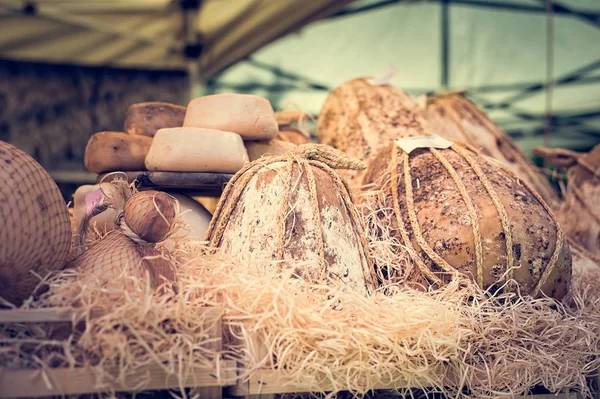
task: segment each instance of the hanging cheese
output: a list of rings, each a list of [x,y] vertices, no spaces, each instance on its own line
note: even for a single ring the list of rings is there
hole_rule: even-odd
[[[216,94],[197,98],[191,101],[187,108],[183,126],[220,130],[234,132],[242,136],[244,140],[268,140],[276,137],[278,133],[278,127],[272,107],[269,101],[258,96],[242,94]]]
[[[84,163],[87,170],[97,174],[114,171],[136,171],[145,170],[145,159],[152,143],[152,138],[140,135],[129,135],[125,133],[117,132],[101,132],[95,134],[90,138],[86,147],[84,158]]]
[[[361,78],[348,81],[329,93],[318,118],[317,137],[319,143],[328,144],[352,156],[365,162],[371,161],[377,152],[395,139],[415,135],[421,135],[432,129],[424,117],[423,112],[411,98],[401,91],[390,85],[371,84],[367,79]],[[342,175],[350,180],[353,185],[359,184],[365,171],[341,171]]]
[[[437,94],[427,98],[425,112],[428,120],[438,134],[452,140],[469,144],[484,154],[502,162],[518,176],[536,190],[550,206],[559,200],[557,194],[544,174],[536,167],[528,156],[518,148],[512,139],[478,107],[461,93],[451,92]]]
[[[248,155],[242,138],[236,133],[200,128],[183,127],[179,128],[160,129],[156,134],[145,161],[146,168],[151,171],[196,172],[209,172],[234,173],[241,169],[248,160]]]
[[[364,166],[327,146],[317,145],[301,145],[286,155],[265,158],[252,162],[234,176],[225,189],[207,232],[209,244],[247,264],[259,263],[272,270],[283,268],[292,268],[296,274],[310,280],[323,281],[337,280],[342,282],[350,289],[366,295],[376,289],[374,271],[366,253],[366,239],[356,210],[351,200],[348,188],[334,169],[349,168],[360,168]]]
[[[484,288],[499,288],[508,277],[517,282],[521,293],[539,296],[543,293],[558,299],[566,295],[571,276],[571,255],[563,232],[546,204],[536,192],[523,183],[499,163],[444,139],[428,137],[417,143],[413,138],[397,140],[380,151],[370,165],[364,183],[373,184],[373,190],[380,190],[378,209],[394,210],[381,222],[390,227],[392,234],[407,250],[417,267],[408,271],[405,277],[409,280],[425,277],[433,284],[441,285],[458,270]],[[512,283],[503,288],[510,290],[516,289]]]
[[[124,131],[129,134],[148,136],[153,137],[158,130],[164,128],[181,127],[185,116],[186,108],[181,106],[162,102],[146,102],[144,103],[133,104],[127,109],[124,126]]]

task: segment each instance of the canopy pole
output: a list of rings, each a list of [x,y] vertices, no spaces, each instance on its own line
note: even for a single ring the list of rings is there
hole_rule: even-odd
[[[444,89],[448,89],[449,77],[449,8],[449,0],[442,0],[441,3],[441,72],[441,84]]]
[[[202,0],[179,0],[180,7],[182,12],[182,26],[185,39],[183,54],[187,62],[188,86],[188,94],[189,100],[206,95],[206,85],[203,80],[200,68],[200,57],[203,51],[203,42],[197,30],[197,23],[202,3]]]

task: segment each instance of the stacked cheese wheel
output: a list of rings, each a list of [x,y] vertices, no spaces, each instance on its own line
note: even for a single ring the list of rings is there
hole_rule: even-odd
[[[123,132],[100,132],[92,136],[86,149],[85,162],[86,168],[95,173],[148,170],[153,171],[235,173],[247,163],[265,155],[280,155],[294,148],[298,139],[289,139],[289,133],[280,132],[279,125],[272,107],[268,100],[253,95],[231,94],[218,94],[196,98],[185,107],[164,103],[146,103],[134,104],[128,109]]]

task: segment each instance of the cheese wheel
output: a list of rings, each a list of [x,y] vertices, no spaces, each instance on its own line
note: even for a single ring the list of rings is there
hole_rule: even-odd
[[[249,141],[244,143],[246,147],[250,161],[253,161],[262,157],[263,156],[267,156],[282,155],[290,151],[296,147],[294,144],[276,139],[274,139],[267,141]]]
[[[153,137],[158,130],[162,128],[181,127],[183,124],[186,108],[182,106],[161,102],[147,102],[143,103],[133,104],[127,110],[125,119],[124,128],[125,132],[129,134],[148,136]]]
[[[277,139],[295,144],[296,145],[307,144],[311,143],[310,133],[300,129],[287,126],[283,126],[285,127],[280,127],[280,131],[277,137]]]
[[[85,201],[86,196],[99,188],[98,184],[94,185],[84,185],[79,187],[75,192],[73,196],[73,207],[72,230],[76,231],[87,211],[87,205]],[[89,224],[90,229],[97,230],[103,235],[115,229],[115,219],[117,215],[115,210],[110,208],[105,211],[91,218]]]
[[[242,138],[236,133],[199,128],[182,127],[178,128],[160,129],[155,136],[145,161],[148,170],[181,172],[206,172],[235,173],[248,162],[248,156]]]
[[[217,94],[197,98],[191,101],[188,105],[183,125],[185,127],[195,127],[222,130],[238,133],[245,140],[270,140],[278,135],[278,126],[273,109],[269,101],[258,96],[241,94]]]
[[[130,135],[120,132],[101,132],[93,135],[88,142],[85,152],[84,159],[85,168],[94,173],[101,173],[113,171],[134,171],[145,170],[145,158],[152,142],[152,138],[139,135]]]

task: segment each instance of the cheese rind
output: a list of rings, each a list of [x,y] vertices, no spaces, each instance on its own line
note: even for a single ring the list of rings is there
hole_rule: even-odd
[[[153,137],[160,128],[182,127],[186,111],[185,107],[173,104],[161,102],[146,102],[144,103],[133,104],[128,108],[125,119],[124,128],[126,133],[134,135],[140,135]]]
[[[242,139],[240,135],[230,132],[199,128],[182,127],[176,128],[160,129],[156,134],[145,161],[146,168],[151,171],[198,172],[235,173],[249,161],[247,152]]]
[[[85,152],[84,159],[85,168],[94,173],[101,173],[115,171],[134,171],[145,170],[144,160],[152,143],[152,138],[139,135],[130,135],[120,132],[101,132],[93,135],[88,142]]]
[[[217,94],[196,98],[188,104],[183,126],[222,130],[237,133],[245,140],[267,140],[276,137],[279,133],[278,126],[273,109],[269,101],[258,96],[241,94]]]
[[[269,156],[282,155],[294,149],[296,145],[291,143],[275,139],[267,141],[248,141],[244,143],[246,147],[250,161],[253,161],[262,157],[263,156]]]

